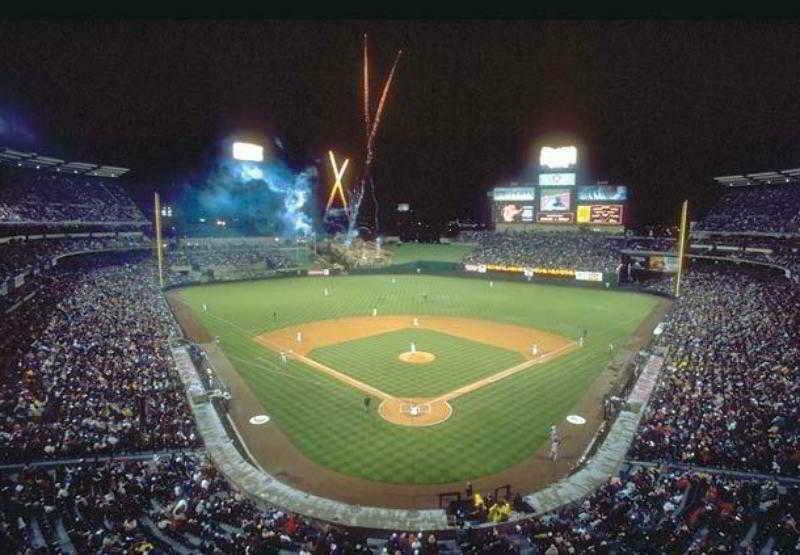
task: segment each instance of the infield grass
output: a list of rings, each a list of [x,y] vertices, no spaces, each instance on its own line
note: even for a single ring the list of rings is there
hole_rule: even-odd
[[[621,347],[658,303],[656,297],[625,292],[499,281],[491,288],[486,280],[419,275],[374,275],[308,278],[289,278],[193,287],[180,291],[180,297],[192,308],[196,318],[219,339],[223,349],[264,406],[264,410],[304,454],[321,465],[343,473],[383,482],[416,484],[457,482],[497,472],[525,458],[546,443],[550,424],[562,422],[610,360],[609,341]],[[383,314],[427,314],[477,318],[536,328],[574,340],[582,328],[589,332],[584,347],[453,400],[454,415],[441,425],[423,428],[400,427],[385,421],[373,412],[363,412],[362,393],[295,360],[283,367],[275,354],[252,341],[255,335],[294,324],[346,316],[369,315],[374,306]],[[388,353],[384,364],[365,365],[365,352],[360,340],[323,349],[322,358],[334,357],[336,369],[361,375],[366,383],[378,373],[387,372],[381,380],[390,387],[407,387],[391,370],[397,353]],[[407,339],[400,334],[387,339],[387,348],[398,350]],[[476,359],[465,356],[465,373],[473,371]],[[434,379],[424,387],[451,387]],[[439,345],[444,357],[448,347]],[[206,302],[208,313],[199,309]],[[452,338],[453,345],[465,340]]]
[[[501,348],[429,330],[406,329],[342,343],[332,346],[314,349],[310,354],[311,358],[340,371],[396,397],[431,397],[441,395],[462,386],[515,365],[525,360],[521,354]],[[398,359],[399,354],[409,351],[411,342],[415,343],[417,350],[435,354],[436,360],[425,364],[411,364]]]

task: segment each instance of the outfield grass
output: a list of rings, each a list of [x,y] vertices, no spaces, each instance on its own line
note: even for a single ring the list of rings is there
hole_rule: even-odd
[[[460,262],[472,247],[467,245],[455,243],[449,244],[407,243],[399,245],[391,245],[386,247],[392,254],[392,263],[396,264],[400,264],[417,261]]]
[[[346,474],[392,483],[441,483],[464,480],[504,470],[546,443],[549,426],[562,421],[609,362],[608,342],[621,346],[658,302],[655,297],[624,292],[499,281],[491,289],[485,280],[421,275],[384,276],[380,275],[281,279],[193,287],[180,291],[181,298],[193,308],[196,317],[219,339],[224,350],[274,420],[302,452],[317,463]],[[274,354],[255,343],[252,338],[259,333],[303,322],[369,314],[374,306],[384,315],[414,313],[478,318],[538,328],[574,339],[582,328],[588,331],[585,347],[453,400],[454,415],[445,423],[427,428],[410,428],[390,424],[374,414],[363,413],[363,393],[294,360],[284,369]],[[337,370],[347,365],[351,373],[373,371],[359,367],[357,348],[350,362],[337,352]],[[208,314],[198,310],[203,303],[208,305]],[[327,286],[331,296],[322,295]]]
[[[396,397],[431,397],[441,395],[462,386],[520,363],[525,359],[519,353],[429,330],[407,329],[378,335],[313,350],[309,355],[314,359]],[[435,354],[436,360],[426,364],[410,364],[397,359],[398,355],[409,350],[411,342],[415,342],[418,351],[425,351]]]

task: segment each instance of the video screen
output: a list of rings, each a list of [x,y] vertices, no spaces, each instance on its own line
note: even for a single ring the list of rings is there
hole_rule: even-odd
[[[518,223],[530,223],[534,222],[534,217],[535,205],[528,203],[506,202],[496,202],[494,205],[494,222],[507,224]]]
[[[578,188],[578,201],[623,201],[627,200],[627,188],[624,186],[587,186]]]
[[[579,205],[576,210],[576,217],[577,223],[584,223],[604,225],[622,225],[623,210],[623,206],[615,204],[611,205],[604,205]]]
[[[569,211],[571,207],[571,198],[569,189],[559,188],[542,188],[540,191],[540,210],[544,212],[562,211]]]

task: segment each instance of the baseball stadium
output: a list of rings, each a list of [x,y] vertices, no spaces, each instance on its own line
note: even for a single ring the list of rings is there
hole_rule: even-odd
[[[777,22],[656,23],[495,21],[19,21],[0,22],[1,68],[17,79],[0,86],[0,518],[0,552],[12,554],[467,554],[790,553],[800,549],[800,172],[791,136],[775,121],[782,84],[761,111],[745,93],[780,67],[705,65],[708,59],[744,59],[753,48],[797,66],[792,37],[776,38]],[[690,45],[672,52],[705,77],[686,88],[666,74],[654,31]],[[748,105],[736,143],[706,141],[729,134],[732,109]],[[621,98],[615,84],[632,80],[660,87]],[[627,62],[596,64],[612,44]],[[733,82],[746,90],[722,94],[703,85]],[[686,142],[685,161],[667,160],[678,138]],[[727,41],[737,24],[747,28],[747,41]],[[656,113],[660,133],[639,129]]]

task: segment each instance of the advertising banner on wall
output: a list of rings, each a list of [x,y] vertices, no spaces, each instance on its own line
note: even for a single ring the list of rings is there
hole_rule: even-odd
[[[575,271],[575,279],[582,281],[594,281],[599,282],[603,281],[603,276],[602,272],[579,271]]]
[[[486,273],[486,265],[480,264],[465,264],[465,271],[472,272],[482,273]]]

